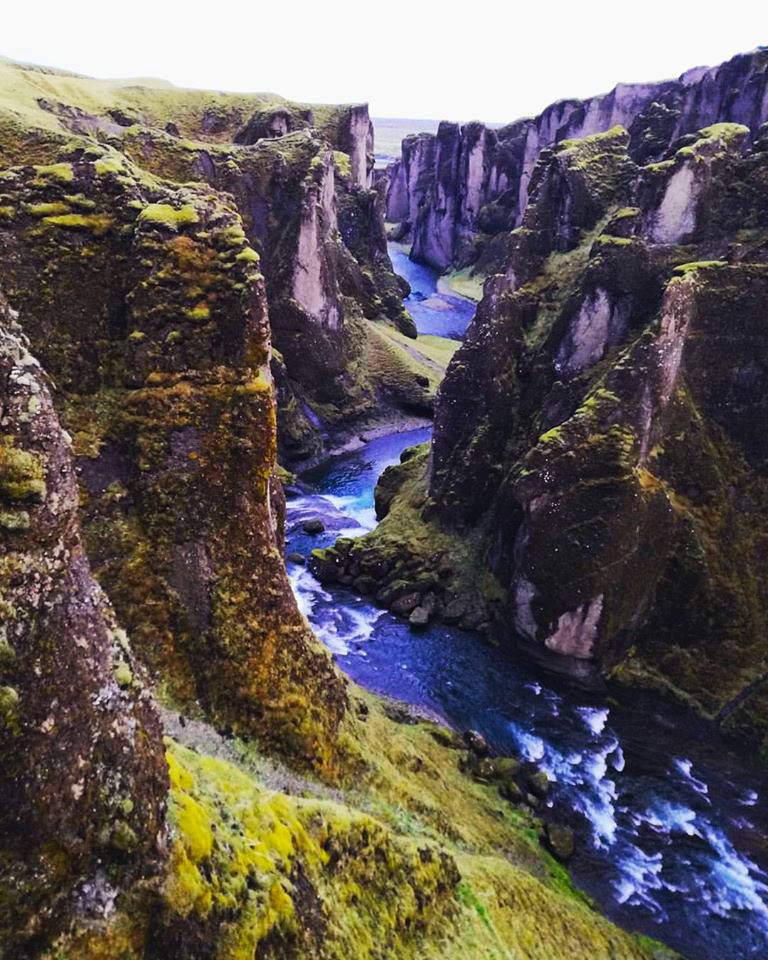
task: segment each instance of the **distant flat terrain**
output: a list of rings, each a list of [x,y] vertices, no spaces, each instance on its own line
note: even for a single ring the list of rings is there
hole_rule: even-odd
[[[426,119],[382,118],[373,117],[373,121],[375,134],[374,147],[377,163],[388,162],[399,157],[401,141],[408,135],[422,132],[437,133],[439,121]]]
[[[440,120],[422,119],[392,118],[380,118],[372,117],[375,132],[374,149],[377,166],[383,166],[400,156],[402,140],[408,135],[423,132],[436,133]],[[496,128],[502,125],[498,123],[486,123],[487,127]]]

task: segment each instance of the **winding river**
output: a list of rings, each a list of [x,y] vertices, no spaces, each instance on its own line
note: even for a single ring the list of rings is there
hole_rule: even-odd
[[[342,587],[322,587],[302,564],[287,564],[300,606],[343,670],[363,687],[415,705],[456,729],[478,728],[499,754],[515,753],[537,763],[556,782],[550,802],[577,832],[577,851],[570,868],[577,883],[619,924],[665,941],[689,960],[741,960],[768,957],[768,773],[736,745],[714,737],[698,720],[640,693],[630,708],[610,706],[558,686],[511,655],[474,635],[439,625],[414,633],[406,623]],[[374,439],[361,450],[335,457],[304,475],[288,500],[288,552],[309,553],[313,548],[330,545],[340,534],[359,535],[375,526],[373,491],[377,477],[406,447],[429,439],[431,431],[426,428]],[[393,250],[393,262],[419,295],[406,301],[420,331],[458,337],[466,330],[474,304],[438,294],[436,276]],[[301,531],[304,520],[321,516],[327,532],[313,537]]]

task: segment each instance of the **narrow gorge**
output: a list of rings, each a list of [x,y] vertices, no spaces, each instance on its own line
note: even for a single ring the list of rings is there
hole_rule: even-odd
[[[768,49],[662,83],[626,84],[591,100],[568,100],[505,126],[447,123],[405,137],[398,157],[382,154],[367,104],[305,104],[280,97],[182,89],[160,81],[110,81],[0,59],[0,959],[5,960],[466,960],[758,960],[768,954],[768,616],[764,572],[768,555]]]

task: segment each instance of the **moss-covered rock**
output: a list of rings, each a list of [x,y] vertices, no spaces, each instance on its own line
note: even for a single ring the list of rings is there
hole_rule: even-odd
[[[501,641],[514,636],[516,644],[547,666],[586,684],[602,686],[606,677],[677,692],[702,712],[759,742],[768,729],[765,707],[766,609],[759,586],[765,537],[766,453],[763,432],[767,335],[765,325],[768,213],[764,197],[768,156],[761,138],[746,150],[746,127],[719,124],[690,137],[665,164],[637,168],[627,156],[627,137],[620,131],[561,145],[540,157],[522,227],[512,233],[505,273],[487,282],[485,297],[439,392],[432,457],[418,472],[408,463],[384,476],[379,498],[386,520],[347,555],[366,549],[369,564],[386,560],[395,580],[415,580],[437,568],[426,549],[413,551],[408,544],[460,542],[474,547],[451,552],[470,597],[481,598]],[[455,622],[453,605],[437,603],[436,614]],[[404,578],[396,564],[419,556]]]
[[[23,212],[0,233],[7,286],[22,312],[24,328],[61,391],[62,417],[74,440],[83,495],[85,540],[90,558],[139,654],[173,695],[188,704],[196,700],[222,725],[266,738],[320,766],[332,764],[333,735],[344,708],[343,685],[296,608],[282,563],[280,499],[275,478],[276,431],[265,286],[232,200],[203,188],[172,189],[116,154],[88,156],[79,150],[59,166],[71,174],[42,182],[35,168],[15,168],[3,182],[3,190],[25,202],[64,202],[67,194],[92,200],[96,216],[111,221],[108,230],[92,230]],[[19,494],[40,481],[8,479]]]
[[[452,960],[479,953],[499,959],[523,951],[535,958],[561,957],[650,960],[658,946],[620,931],[594,912],[539,841],[543,829],[529,811],[500,798],[496,785],[463,774],[457,767],[455,744],[447,732],[411,717],[399,724],[386,716],[405,714],[357,691],[358,720],[349,721],[350,768],[347,780],[332,790],[309,778],[302,778],[259,755],[251,746],[224,741],[198,722],[177,730],[189,746],[167,740],[171,779],[169,861],[158,890],[150,896],[123,897],[109,922],[62,937],[45,960],[89,960],[109,956],[160,958],[170,950],[182,955],[221,958],[385,958]]]
[[[0,923],[0,938],[7,956],[28,956],[76,914],[87,922],[101,920],[120,890],[145,882],[158,873],[163,857],[164,806],[167,781],[158,719],[145,685],[146,677],[136,660],[104,594],[93,579],[80,537],[77,492],[71,446],[54,413],[47,379],[29,351],[4,299],[0,296],[0,595]]]
[[[301,105],[272,96],[245,96],[188,91],[140,84],[128,86],[46,73],[47,98],[38,97],[37,70],[4,63],[0,67],[0,159],[7,164],[37,162],[40,185],[73,173],[62,157],[79,147],[94,158],[97,175],[119,177],[123,161],[115,148],[143,170],[178,183],[200,182],[231,194],[243,221],[242,225],[253,251],[240,253],[241,258],[259,253],[266,283],[274,343],[282,353],[291,387],[279,393],[287,406],[281,417],[293,439],[282,450],[284,456],[320,448],[337,427],[390,416],[398,410],[398,401],[355,373],[365,334],[359,323],[361,315],[394,325],[413,338],[416,330],[401,301],[403,292],[388,258],[378,195],[371,190],[372,130],[366,105]],[[109,231],[114,223],[101,212],[84,208],[77,201],[36,199],[35,212],[49,223],[90,234]],[[177,231],[196,211],[182,202],[173,206],[154,204],[141,213],[144,220]],[[1,201],[0,218],[13,219],[16,209]],[[295,417],[291,396],[311,415]]]

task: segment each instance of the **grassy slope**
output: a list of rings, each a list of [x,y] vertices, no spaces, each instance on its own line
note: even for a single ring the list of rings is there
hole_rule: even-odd
[[[571,886],[566,874],[539,846],[537,825],[529,815],[501,800],[493,787],[472,781],[458,770],[459,752],[446,743],[446,735],[428,722],[394,723],[376,698],[355,688],[353,696],[359,715],[347,727],[350,775],[348,784],[334,787],[300,776],[259,753],[252,744],[224,740],[200,721],[173,729],[189,746],[169,739],[171,859],[162,887],[160,934],[155,926],[152,936],[180,937],[181,924],[208,924],[216,931],[210,956],[222,960],[249,960],[253,957],[403,958],[425,960],[650,960],[667,955],[644,939],[631,937],[601,918]],[[146,913],[134,906],[115,917],[107,940],[99,940],[104,953],[95,952],[93,932],[52,952],[56,960],[116,956],[139,958],[148,931]]]
[[[0,60],[0,117],[17,122],[28,128],[68,135],[53,113],[40,107],[40,99],[73,107],[94,115],[103,116],[111,110],[120,110],[137,119],[144,125],[161,127],[170,121],[177,125],[182,136],[192,139],[229,142],[233,133],[255,112],[285,105],[301,107],[310,105],[293,104],[279,95],[268,93],[238,93],[183,89],[159,80],[99,80],[45,68],[31,67]],[[205,130],[202,125],[203,115],[217,115],[221,125]],[[330,108],[320,105],[315,108],[320,121]]]

